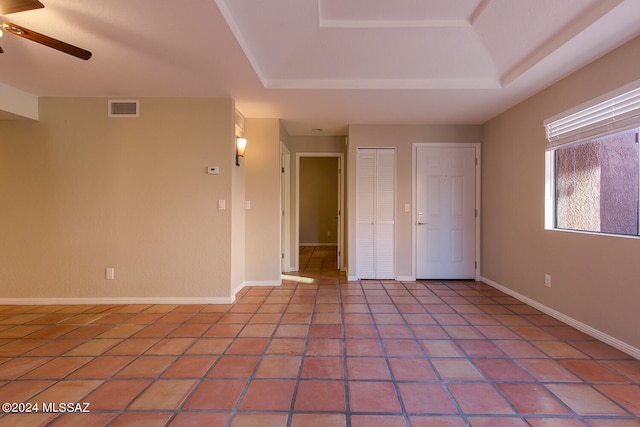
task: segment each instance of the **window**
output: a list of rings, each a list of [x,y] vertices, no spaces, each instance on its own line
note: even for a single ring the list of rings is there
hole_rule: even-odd
[[[639,236],[640,176],[639,172],[640,156],[638,145],[640,126],[640,81],[631,90],[627,87],[607,96],[604,101],[598,100],[569,112],[545,121],[546,137],[546,177],[545,228],[633,236]]]

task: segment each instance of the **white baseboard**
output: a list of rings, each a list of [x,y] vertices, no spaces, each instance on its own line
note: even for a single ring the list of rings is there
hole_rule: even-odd
[[[417,280],[409,276],[398,276],[394,279],[380,279],[383,280],[395,280],[401,282],[414,282]],[[357,276],[349,276],[347,271],[347,280],[350,281],[355,281],[362,280]]]
[[[237,286],[234,289],[232,293],[234,301],[235,301],[235,298],[238,292],[243,289],[246,285],[246,282],[242,282]]]
[[[233,297],[235,302],[235,297],[239,291],[241,291],[244,287],[251,286],[259,287],[262,286],[268,287],[269,286],[281,286],[281,281],[245,281],[237,286],[233,291]]]
[[[480,277],[481,281],[513,297],[526,304],[531,306],[548,315],[566,324],[623,352],[635,358],[640,360],[640,349],[635,347],[579,321],[572,318],[560,312],[508,288],[484,277]]]
[[[268,287],[277,286],[281,286],[281,281],[246,281],[244,286],[252,286],[256,287],[263,286]]]
[[[132,304],[229,304],[235,302],[235,297],[99,297],[77,298],[0,298],[0,305],[64,305],[95,304],[93,305],[106,304],[125,305]]]

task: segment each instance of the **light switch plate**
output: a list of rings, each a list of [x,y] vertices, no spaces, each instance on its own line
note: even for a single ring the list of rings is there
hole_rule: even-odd
[[[219,167],[217,166],[208,166],[207,169],[207,173],[210,174],[216,175],[219,174]]]

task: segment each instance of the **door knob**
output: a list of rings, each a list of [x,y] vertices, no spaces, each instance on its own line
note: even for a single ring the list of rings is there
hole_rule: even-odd
[[[421,225],[425,225],[429,223],[425,222],[419,222],[416,224]]]

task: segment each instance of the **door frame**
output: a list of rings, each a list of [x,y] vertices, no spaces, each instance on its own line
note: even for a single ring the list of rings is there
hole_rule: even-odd
[[[412,247],[412,280],[415,281],[417,276],[417,264],[418,260],[417,247],[417,209],[416,205],[417,201],[417,153],[418,147],[426,147],[467,148],[471,147],[475,149],[476,162],[475,177],[475,207],[476,211],[475,224],[475,267],[475,280],[480,280],[481,274],[481,257],[480,253],[481,245],[481,155],[481,143],[433,143],[417,142],[412,144],[412,221],[411,225]]]
[[[289,150],[281,140],[280,144],[281,192],[281,240],[280,244],[281,252],[281,272],[288,272],[292,271],[291,260],[291,240],[290,236],[291,222],[291,180],[290,176],[291,162],[291,155]]]
[[[338,220],[338,253],[337,268],[342,271],[344,267],[344,180],[344,153],[326,152],[296,152],[295,203],[295,236],[294,271],[299,270],[299,259],[300,237],[299,233],[300,219],[300,159],[303,157],[333,157],[338,159],[338,207],[339,211]]]

